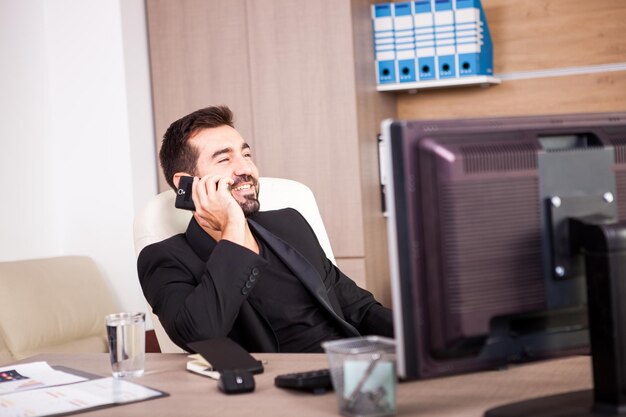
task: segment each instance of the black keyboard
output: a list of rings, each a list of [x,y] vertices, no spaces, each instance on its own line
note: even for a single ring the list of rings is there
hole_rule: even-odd
[[[321,394],[333,390],[331,378],[330,369],[321,369],[317,370],[279,375],[275,377],[275,384],[277,387],[307,391],[317,394]]]

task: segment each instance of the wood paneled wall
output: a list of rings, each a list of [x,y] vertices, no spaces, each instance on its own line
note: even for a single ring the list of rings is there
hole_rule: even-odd
[[[620,0],[482,0],[491,33],[494,49],[494,74],[515,74],[523,77],[528,71],[553,70],[574,67],[583,67],[626,62],[626,1]],[[420,91],[415,94],[396,93],[398,118],[444,118],[513,115],[557,114],[585,112],[626,111],[626,71],[604,72],[554,77],[505,80],[499,85],[486,88],[473,87]]]
[[[252,72],[251,93],[255,136],[260,145],[255,152],[262,175],[292,178],[307,184],[315,193],[337,257],[364,257],[362,228],[361,190],[358,172],[359,167],[358,140],[356,117],[354,71],[349,2],[318,1],[294,2],[290,0],[248,0],[250,68]]]
[[[250,92],[250,72],[248,56],[246,0],[211,1],[199,0],[149,0],[146,7],[149,33],[153,102],[157,152],[161,146],[161,139],[169,124],[186,114],[209,105],[226,104],[234,111],[237,129],[254,149],[254,141]],[[159,166],[159,191],[168,189]],[[227,65],[218,65],[224,61]]]

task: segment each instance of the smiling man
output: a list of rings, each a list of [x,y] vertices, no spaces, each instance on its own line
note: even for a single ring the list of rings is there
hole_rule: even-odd
[[[172,340],[184,349],[189,350],[188,343],[227,335],[251,352],[322,352],[321,341],[372,334],[393,336],[391,311],[378,303],[370,293],[360,288],[340,271],[326,256],[309,224],[297,211],[290,209],[260,212],[258,171],[253,161],[251,149],[234,127],[232,113],[227,107],[217,106],[198,110],[172,123],[165,134],[160,153],[161,165],[170,186],[175,190],[182,176],[193,176],[192,197],[196,208],[186,232],[144,248],[138,259],[138,274],[144,294]]]

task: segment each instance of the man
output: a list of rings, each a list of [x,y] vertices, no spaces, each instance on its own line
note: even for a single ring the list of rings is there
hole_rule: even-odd
[[[182,176],[193,176],[192,197],[196,209],[186,232],[146,247],[138,257],[138,272],[144,294],[172,340],[182,348],[189,350],[187,343],[227,335],[251,352],[320,352],[323,341],[369,334],[393,336],[391,311],[378,303],[370,293],[360,288],[327,259],[310,226],[296,210],[288,209],[259,212],[259,173],[253,161],[250,147],[234,128],[231,111],[227,107],[219,106],[198,110],[174,122],[165,133],[160,154],[160,162],[169,185],[176,190]]]

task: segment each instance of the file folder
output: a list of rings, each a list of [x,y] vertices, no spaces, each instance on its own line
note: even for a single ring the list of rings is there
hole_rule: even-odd
[[[456,47],[458,58],[458,70],[460,76],[493,75],[492,47],[491,38],[482,6],[480,0],[456,0],[455,19]]]
[[[414,2],[414,27],[416,50],[417,69],[418,79],[421,81],[432,80],[436,79],[435,48],[435,41],[433,13],[431,4],[431,0],[418,0]]]
[[[411,2],[403,2],[399,3],[394,3],[394,28],[395,50],[398,72],[398,77],[400,82],[412,82],[416,81],[415,63],[415,43],[413,23],[413,11]]]
[[[437,79],[455,78],[457,74],[456,71],[456,53],[454,23],[454,14],[452,0],[435,0],[434,22],[435,34],[435,43],[437,70]]]
[[[374,34],[374,49],[378,84],[397,83],[395,46],[394,41],[393,12],[392,5],[388,3],[376,4],[372,5],[373,32]]]

